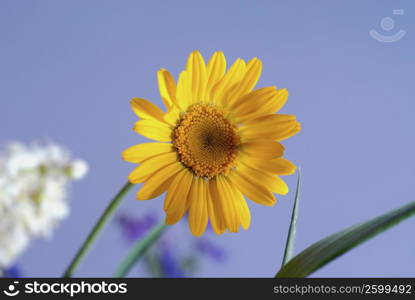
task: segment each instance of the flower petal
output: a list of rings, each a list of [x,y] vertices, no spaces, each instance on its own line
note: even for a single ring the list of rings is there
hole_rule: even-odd
[[[276,204],[276,199],[269,189],[262,183],[258,182],[258,180],[254,180],[246,175],[235,170],[229,174],[229,178],[231,181],[238,189],[242,193],[251,200],[259,204],[267,206],[272,206]]]
[[[226,71],[226,60],[223,52],[221,51],[216,51],[212,56],[209,61],[207,68],[207,84],[206,88],[207,100],[211,99],[210,98],[210,94],[212,89],[215,85],[218,82],[222,79]]]
[[[166,224],[171,225],[176,223],[182,218],[185,213],[187,209],[187,201],[189,197],[189,192],[191,188],[194,176],[188,169],[184,168],[180,173],[176,175],[167,193],[164,203],[164,209],[166,212]]]
[[[139,118],[144,119],[154,120],[157,121],[164,122],[164,114],[165,114],[159,107],[148,101],[144,99],[140,98],[134,98],[130,101],[132,109]]]
[[[193,103],[192,94],[192,88],[191,81],[192,79],[188,71],[185,70],[180,73],[177,86],[176,95],[176,103],[182,111],[186,110],[189,105]]]
[[[166,108],[168,108],[173,105],[176,101],[176,84],[174,79],[172,75],[165,69],[162,69],[157,72],[158,83],[160,95]]]
[[[209,184],[208,189],[209,189],[208,198],[208,211],[210,223],[212,227],[212,228],[216,234],[223,234],[226,230],[226,226],[220,206],[220,197],[217,191],[216,185],[216,181],[212,180],[209,180]]]
[[[245,174],[248,179],[252,182],[257,182],[264,185],[268,188],[273,192],[279,194],[284,195],[288,193],[288,187],[284,181],[279,177],[273,174],[256,168],[245,164],[246,163],[240,163],[237,167],[239,172]]]
[[[204,60],[202,56],[199,51],[193,51],[188,57],[186,69],[189,73],[191,79],[192,101],[193,103],[206,100],[205,99],[206,81],[207,77],[206,70],[206,65]]]
[[[276,188],[272,191],[274,192],[281,195],[286,195],[289,191],[288,185],[286,183],[281,177],[277,176],[275,176],[277,183]]]
[[[134,145],[123,151],[122,156],[123,159],[129,162],[136,163],[140,163],[146,159],[164,153],[171,152],[174,150],[172,144],[160,143],[144,143],[142,144]]]
[[[260,139],[260,138],[280,140],[285,139],[289,135],[291,136],[298,132],[301,128],[300,123],[296,121],[296,117],[292,115],[272,114],[273,115],[268,115],[252,120],[248,121],[240,127],[239,132],[243,140],[248,139]]]
[[[259,59],[255,57],[248,62],[246,66],[246,71],[243,77],[239,83],[237,89],[229,95],[228,102],[230,104],[240,97],[250,92],[254,88],[258,81],[260,77],[262,70],[262,63]]]
[[[130,173],[128,178],[131,183],[140,183],[144,181],[152,174],[158,170],[163,168],[176,162],[177,162],[177,153],[173,152],[168,153],[164,153],[157,156],[152,157],[142,162],[143,163]]]
[[[265,115],[269,115],[273,114],[279,110],[285,103],[288,97],[288,91],[285,89],[276,90],[276,87],[265,87],[251,92],[238,99],[231,105],[230,110],[236,123],[243,123],[246,121],[252,120]]]
[[[189,214],[189,226],[192,233],[196,236],[201,236],[205,231],[207,226],[208,220],[207,197],[207,183],[204,178],[196,177],[195,181],[191,188],[189,198],[190,203]]]
[[[247,121],[245,124],[246,127],[250,127],[267,125],[271,125],[288,122],[296,120],[296,116],[295,115],[277,114],[269,114],[271,115],[262,116],[262,117]]]
[[[256,140],[247,140],[240,145],[240,150],[248,156],[261,158],[266,159],[271,159],[283,156],[284,150],[284,146],[278,142],[273,140],[267,139],[258,139]]]
[[[168,108],[168,112],[164,115],[164,119],[166,123],[170,124],[171,126],[175,127],[180,118],[180,109],[175,105],[173,105]]]
[[[226,225],[230,232],[238,232],[239,224],[238,213],[236,209],[235,199],[234,198],[235,194],[230,183],[226,177],[221,175],[216,177],[211,181],[216,182],[216,188],[214,191],[215,195],[217,195],[217,200],[215,200],[219,202],[221,212]]]
[[[247,165],[260,170],[263,171],[269,172],[273,174],[284,175],[290,175],[294,173],[296,169],[296,167],[293,163],[286,159],[282,157],[274,159],[268,160],[270,159],[257,158],[249,157],[245,155],[240,155],[240,160]]]
[[[134,131],[150,139],[156,140],[162,142],[167,142],[171,141],[171,135],[172,131],[171,127],[167,124],[159,121],[146,119],[147,120],[141,120],[136,122],[135,124]]]
[[[250,92],[232,102],[228,103],[229,109],[235,117],[237,123],[242,122],[247,119],[254,119],[256,115],[271,114],[268,103],[272,101],[276,94],[277,93],[275,87],[271,86],[258,89]]]
[[[274,102],[274,106],[272,106],[273,110],[273,113],[277,112],[284,106],[288,99],[289,93],[287,89],[284,88],[282,89],[277,90],[277,94],[275,99]]]
[[[244,61],[239,58],[235,62],[230,68],[224,76],[213,88],[211,94],[211,100],[212,102],[220,105],[224,105],[225,101],[224,97],[226,93],[238,84],[245,74],[245,70],[246,66]]]
[[[148,200],[156,197],[162,194],[168,189],[172,182],[175,174],[184,169],[182,164],[178,162],[174,163],[169,165],[165,167],[160,169],[151,176],[147,180],[141,188],[137,194],[137,200]]]
[[[295,135],[299,132],[301,131],[301,123],[297,122],[295,126],[289,130],[281,133],[276,139],[276,140],[281,141],[289,138]]]
[[[229,184],[232,188],[234,195],[233,199],[235,204],[235,207],[239,222],[243,229],[247,230],[250,227],[251,217],[249,208],[241,192],[232,184]]]

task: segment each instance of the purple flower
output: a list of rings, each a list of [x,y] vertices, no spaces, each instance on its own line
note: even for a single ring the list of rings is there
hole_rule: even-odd
[[[205,238],[196,239],[188,239],[189,247],[185,247],[186,253],[181,252],[182,247],[176,248],[176,243],[170,243],[170,240],[164,236],[159,239],[148,253],[144,257],[144,263],[148,273],[149,274],[156,277],[170,277],[177,278],[189,276],[195,273],[199,266],[198,260],[202,255],[217,262],[224,262],[226,259],[226,252],[221,248],[216,245]],[[158,220],[157,215],[148,213],[139,218],[130,215],[126,213],[118,216],[116,220],[123,236],[128,243],[133,243],[148,234],[149,230],[156,224]]]
[[[20,268],[16,265],[14,265],[5,270],[4,271],[3,277],[10,278],[17,278],[21,277],[21,272]]]
[[[206,239],[197,239],[195,245],[196,249],[202,254],[214,260],[219,262],[223,262],[226,258],[226,254],[224,250],[218,247]]]
[[[160,254],[159,258],[160,266],[162,277],[171,277],[178,278],[185,277],[185,274],[183,269],[182,268],[180,263],[173,254],[170,248],[166,243],[162,243],[160,246]]]
[[[121,226],[122,232],[127,242],[131,243],[135,241],[141,237],[150,229],[156,224],[157,220],[155,216],[151,214],[147,214],[142,218],[135,218],[124,214],[117,217],[117,223]]]

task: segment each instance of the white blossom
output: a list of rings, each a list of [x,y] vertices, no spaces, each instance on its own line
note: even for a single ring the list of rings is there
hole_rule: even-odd
[[[86,174],[87,173],[89,168],[87,163],[83,160],[77,159],[75,159],[72,163],[68,173],[70,177],[76,180],[82,179]]]
[[[56,144],[34,144],[27,146],[21,143],[14,142],[7,145],[0,155],[0,269],[5,269],[14,263],[16,259],[27,247],[31,239],[38,237],[49,237],[58,223],[69,215],[70,209],[67,198],[68,188],[70,181],[84,177],[88,170],[88,166],[85,161],[71,158],[70,154],[67,150]]]

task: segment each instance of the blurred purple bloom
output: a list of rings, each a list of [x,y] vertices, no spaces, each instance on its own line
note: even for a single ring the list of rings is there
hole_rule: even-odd
[[[173,254],[169,246],[167,243],[163,243],[160,247],[160,258],[159,256],[161,272],[163,277],[171,277],[178,278],[185,277],[185,274],[179,262]]]
[[[131,243],[135,241],[141,237],[150,229],[157,223],[157,219],[153,214],[148,214],[142,218],[136,218],[123,214],[118,217],[117,220],[118,224],[121,226],[122,232],[127,242]]]
[[[202,255],[217,262],[224,262],[226,259],[226,252],[221,248],[216,245],[205,238],[188,240],[190,247],[186,247],[191,253],[182,253],[175,247],[175,243],[172,245],[167,237],[162,237],[157,241],[152,250],[144,258],[144,262],[146,266],[148,274],[157,277],[162,277],[179,278],[189,276],[195,273],[199,266],[198,260]],[[145,236],[158,221],[157,215],[148,213],[140,217],[135,217],[126,213],[118,216],[116,220],[123,236],[128,243],[133,243]]]
[[[223,262],[226,258],[226,254],[224,250],[218,247],[206,239],[197,239],[195,245],[197,250],[202,254],[214,260],[219,262]]]
[[[20,268],[16,265],[13,266],[5,270],[4,271],[3,277],[10,278],[18,278],[22,276]]]

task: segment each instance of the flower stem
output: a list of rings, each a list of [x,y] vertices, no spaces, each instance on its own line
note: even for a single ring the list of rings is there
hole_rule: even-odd
[[[153,228],[151,232],[144,238],[139,240],[133,245],[132,249],[121,263],[113,277],[125,277],[134,265],[158,239],[162,235],[166,229],[168,225],[167,226],[164,222]]]
[[[105,210],[98,221],[93,228],[89,234],[81,247],[78,251],[68,267],[62,277],[71,277],[77,268],[82,259],[83,259],[98,236],[111,216],[119,205],[122,199],[134,185],[128,182],[122,187],[122,188],[115,196]]]

